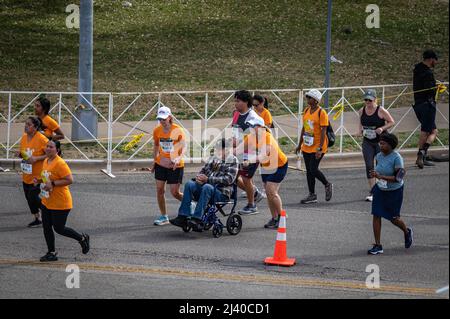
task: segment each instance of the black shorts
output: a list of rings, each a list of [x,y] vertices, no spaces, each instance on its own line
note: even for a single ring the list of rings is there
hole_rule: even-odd
[[[259,163],[252,163],[245,167],[243,166],[242,165],[239,169],[238,175],[241,176],[251,179],[254,176],[259,165]]]
[[[436,129],[436,125],[435,121],[436,117],[436,105],[435,103],[430,101],[426,101],[426,102],[419,103],[414,105],[413,108],[417,118],[421,125],[421,131],[429,133],[432,133],[433,130]]]
[[[274,183],[281,183],[284,179],[287,173],[288,169],[288,163],[286,163],[286,164],[281,167],[280,167],[272,174],[263,174],[261,175],[263,183],[271,182]]]
[[[174,170],[172,169],[165,168],[155,163],[155,179],[161,181],[167,182],[167,184],[182,184],[182,181],[184,172],[184,168],[178,168]]]

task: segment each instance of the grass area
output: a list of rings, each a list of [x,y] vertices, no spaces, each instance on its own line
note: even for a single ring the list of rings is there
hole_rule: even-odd
[[[130,0],[132,7],[123,7],[120,0],[103,0],[94,2],[94,91],[139,91],[223,89],[245,88],[250,89],[316,87],[323,85],[324,73],[326,26],[326,1],[254,0],[240,1],[146,0]],[[448,1],[435,0],[425,1],[417,0],[379,1],[381,29],[369,29],[365,27],[367,1],[354,1],[334,0],[333,5],[332,54],[345,63],[332,65],[331,86],[364,85],[411,82],[413,64],[419,61],[423,50],[430,47],[436,49],[442,57],[436,70],[436,78],[448,80]],[[64,10],[71,1],[53,0],[0,0],[0,69],[3,75],[0,79],[0,90],[42,90],[77,91],[78,42],[79,30],[66,28],[65,21],[68,14]],[[351,27],[352,33],[343,32]]]

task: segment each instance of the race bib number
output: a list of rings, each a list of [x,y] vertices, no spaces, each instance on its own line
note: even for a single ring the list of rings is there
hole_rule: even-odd
[[[368,128],[364,128],[363,131],[363,136],[368,139],[376,139],[377,136],[376,131],[375,129]]]
[[[31,175],[32,173],[32,164],[29,164],[24,161],[22,161],[21,164],[21,169],[23,173],[27,175]]]
[[[306,133],[305,133],[303,137],[304,144],[307,146],[312,146],[314,143],[314,136],[312,134]]]
[[[50,196],[49,192],[44,190],[44,188],[45,184],[41,183],[40,186],[40,192],[39,196],[42,200],[42,198],[47,198],[47,200]]]
[[[387,189],[388,187],[387,182],[386,180],[378,179],[377,180],[377,184],[380,189]]]
[[[174,148],[174,143],[172,139],[169,139],[165,140],[161,139],[160,141],[160,145],[163,152],[165,153],[169,153],[173,152]]]

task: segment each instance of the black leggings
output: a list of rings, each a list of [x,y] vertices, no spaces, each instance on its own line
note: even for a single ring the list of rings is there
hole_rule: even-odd
[[[318,159],[316,159],[315,154],[316,153],[307,153],[303,152],[303,155],[306,169],[307,173],[307,177],[308,187],[310,194],[315,194],[315,179],[317,178],[324,185],[328,185],[329,183],[326,178],[323,174],[319,169],[319,165],[324,155],[324,154]]]
[[[369,180],[370,178],[370,171],[374,169],[374,159],[376,155],[380,152],[380,147],[378,143],[379,142],[371,142],[364,139],[362,145],[362,150],[366,168],[366,175]]]
[[[35,215],[39,213],[39,209],[41,206],[41,200],[39,196],[40,192],[40,187],[39,185],[35,186],[33,184],[29,184],[23,183],[23,187],[25,195],[31,214]]]
[[[47,209],[43,204],[42,207],[42,218],[44,234],[48,249],[48,252],[55,252],[55,238],[54,234],[53,229],[59,234],[66,237],[72,238],[80,242],[82,240],[82,236],[74,230],[70,228],[65,226],[70,209],[68,210],[51,210]]]

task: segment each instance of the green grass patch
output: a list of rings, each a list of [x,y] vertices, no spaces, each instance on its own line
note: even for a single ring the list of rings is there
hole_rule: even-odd
[[[121,1],[103,0],[94,2],[94,91],[151,91],[170,90],[295,88],[323,86],[324,75],[326,25],[327,3],[310,0],[296,1],[252,0],[245,1],[131,0],[132,7],[124,8]],[[340,86],[411,82],[412,68],[425,48],[435,48],[442,57],[436,70],[436,78],[443,80],[448,79],[448,2],[437,0],[424,1],[416,0],[379,1],[381,28],[369,29],[365,27],[367,1],[354,1],[334,0],[333,5],[332,34],[332,54],[345,63],[332,65],[331,86]],[[0,79],[0,89],[5,90],[44,90],[73,91],[77,89],[79,30],[67,28],[65,22],[68,15],[64,10],[70,2],[61,0],[40,0],[28,1],[0,0],[0,68],[3,75]],[[352,33],[343,32],[351,27]]]

